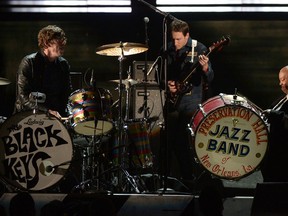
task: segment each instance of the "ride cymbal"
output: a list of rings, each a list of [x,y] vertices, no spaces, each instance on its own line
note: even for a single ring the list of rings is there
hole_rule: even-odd
[[[136,84],[139,82],[137,80],[131,79],[124,79],[126,80],[122,80],[122,84],[128,86],[126,85],[131,85],[131,86]],[[110,82],[118,83],[119,85],[120,81],[121,80],[110,80]]]
[[[120,56],[124,55],[125,56],[137,54],[144,52],[148,50],[148,46],[140,43],[122,42],[118,43],[116,43],[104,45],[97,48],[96,50],[96,54],[108,56]]]
[[[11,83],[8,79],[4,78],[1,78],[0,76],[0,85],[7,85]]]

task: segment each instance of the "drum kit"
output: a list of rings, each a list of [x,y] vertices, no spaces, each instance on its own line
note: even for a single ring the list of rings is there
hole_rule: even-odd
[[[145,169],[153,169],[153,156],[149,145],[148,124],[146,119],[129,119],[130,88],[139,82],[130,78],[122,80],[122,62],[126,56],[144,52],[149,48],[144,44],[123,42],[98,47],[96,53],[100,55],[117,56],[119,61],[119,80],[110,80],[119,85],[119,98],[117,106],[113,103],[112,96],[108,90],[94,86],[94,82],[89,88],[76,90],[70,94],[67,105],[69,117],[59,119],[51,115],[44,113],[37,109],[37,103],[38,97],[35,97],[36,105],[34,110],[21,112],[16,114],[4,121],[0,128],[0,161],[0,178],[10,190],[47,191],[57,189],[61,182],[74,167],[73,165],[80,161],[81,177],[80,183],[73,186],[71,192],[105,191],[122,192],[141,192],[146,189],[137,171]],[[123,86],[125,86],[126,96],[126,115],[122,117],[123,109],[121,102],[123,92]],[[118,119],[114,121],[111,107],[118,107]],[[104,142],[110,142],[111,135],[113,140],[112,146],[106,147]],[[0,84],[8,84],[8,80],[0,78]],[[81,149],[76,153],[75,149]],[[133,175],[129,174],[132,169]]]
[[[71,116],[66,121],[66,125],[62,120],[37,110],[21,112],[4,121],[0,128],[0,178],[10,190],[42,191],[54,188],[64,179],[75,161],[81,161],[81,180],[79,184],[73,186],[72,192],[106,191],[119,192],[133,192],[140,193],[148,190],[141,176],[145,169],[154,170],[153,155],[150,147],[148,130],[149,122],[146,118],[140,119],[130,119],[129,115],[131,87],[137,85],[138,81],[132,79],[128,73],[128,79],[122,79],[122,63],[125,57],[147,51],[148,46],[137,43],[124,43],[123,42],[101,46],[95,51],[98,55],[117,56],[119,61],[119,80],[110,80],[119,85],[119,99],[116,106],[109,91],[92,85],[90,89],[80,89],[73,92],[68,99],[68,108]],[[231,95],[223,94],[213,97],[204,102],[195,113],[188,127],[193,148],[195,159],[206,171],[217,177],[230,180],[237,180],[251,174],[258,169],[264,157],[268,147],[268,125],[261,114],[262,110],[246,98],[235,93]],[[85,139],[89,144],[81,146],[81,156],[75,159],[74,142],[80,137]],[[103,137],[109,136],[113,134],[113,145],[107,149],[103,147]],[[118,119],[113,121],[112,107],[118,108]],[[123,86],[125,86],[126,96],[125,106],[122,106]],[[0,85],[6,85],[10,83],[7,79],[0,78]]]

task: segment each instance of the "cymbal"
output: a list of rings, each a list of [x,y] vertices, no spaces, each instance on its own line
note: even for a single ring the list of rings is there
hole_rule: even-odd
[[[7,85],[11,83],[8,79],[4,78],[1,78],[0,76],[0,85]]]
[[[122,42],[118,43],[116,43],[104,45],[97,48],[96,50],[96,54],[108,56],[122,56],[122,54],[125,56],[137,54],[144,52],[148,50],[148,46],[140,43]],[[123,49],[123,54],[122,52]]]
[[[135,85],[141,87],[141,86],[154,87],[159,87],[159,84],[155,81],[151,82],[153,81],[146,81],[148,82],[142,81],[140,82],[139,82]]]
[[[127,85],[125,86],[130,85],[131,85],[131,86],[136,84],[139,82],[137,80],[131,79],[124,79],[126,80],[122,80],[122,84]],[[110,82],[120,83],[120,80],[110,80]]]

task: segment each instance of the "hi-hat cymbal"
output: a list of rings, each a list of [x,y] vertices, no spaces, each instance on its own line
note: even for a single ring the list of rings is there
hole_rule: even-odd
[[[0,85],[7,85],[11,83],[8,79],[4,78],[1,78],[0,76]]]
[[[131,85],[131,86],[136,84],[139,82],[137,80],[131,79],[124,79],[126,80],[122,80],[122,84],[126,85],[124,86],[130,85]],[[120,83],[120,80],[110,80],[110,82]]]
[[[144,88],[142,87],[153,88],[160,88],[159,84],[156,82],[147,81],[147,82],[142,81],[138,81],[137,85],[136,83],[135,85],[136,89],[138,87]]]
[[[120,56],[124,55],[125,56],[137,54],[144,52],[148,50],[148,46],[140,43],[121,42],[119,43],[109,44],[101,46],[96,49],[96,53],[100,55],[111,56]],[[123,53],[122,51],[123,49]]]

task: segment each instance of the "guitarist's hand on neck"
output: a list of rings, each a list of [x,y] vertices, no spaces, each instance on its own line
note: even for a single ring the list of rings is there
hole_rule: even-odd
[[[203,72],[208,72],[209,68],[209,63],[208,65],[209,59],[207,56],[203,55],[199,55],[199,64],[201,65]]]

